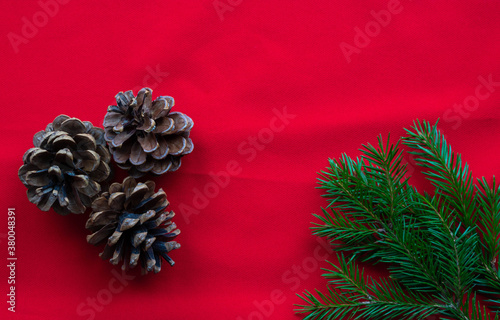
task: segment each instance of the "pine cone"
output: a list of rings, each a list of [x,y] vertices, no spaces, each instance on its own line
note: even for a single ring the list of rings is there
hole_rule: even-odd
[[[126,177],[122,184],[114,183],[109,187],[109,192],[105,192],[92,203],[93,210],[86,224],[86,228],[94,232],[86,237],[89,244],[98,245],[107,241],[104,251],[100,255],[102,259],[108,259],[114,266],[124,259],[122,269],[134,268],[140,260],[143,273],[154,270],[155,274],[161,270],[161,256],[173,267],[174,261],[166,254],[171,250],[180,248],[180,244],[172,240],[181,232],[171,220],[174,215],[174,211],[164,212],[169,204],[165,192],[161,189],[155,193],[155,184],[152,180],[144,183],[137,183],[133,177]]]
[[[105,142],[103,129],[94,127],[91,122],[84,122],[66,115],[60,115],[43,130],[35,134],[33,139],[34,147],[27,150],[23,157],[24,164],[18,171],[19,178],[27,188],[28,199],[42,210],[47,211],[52,207],[58,214],[65,215],[72,213],[83,213],[101,189],[100,183],[104,182],[110,174],[110,168],[108,164],[110,160],[110,155]]]
[[[192,119],[183,113],[170,111],[174,104],[174,98],[167,96],[161,96],[152,102],[152,90],[148,88],[142,88],[135,98],[132,91],[120,92],[115,97],[118,105],[109,106],[103,124],[105,128],[105,138],[115,161],[119,167],[128,170],[130,175],[136,178],[140,177],[149,172],[159,175],[169,171],[176,171],[181,166],[181,157],[192,152],[193,144],[189,136],[193,123]]]

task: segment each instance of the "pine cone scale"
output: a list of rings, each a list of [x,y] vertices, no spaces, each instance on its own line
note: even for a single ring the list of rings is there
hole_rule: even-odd
[[[30,160],[33,153],[38,150],[42,150],[38,147],[32,147],[25,152],[23,156],[23,162],[25,163],[29,163]]]
[[[95,137],[88,133],[83,133],[85,134],[77,134],[74,138],[75,143],[82,149],[90,150],[95,151],[97,147],[96,141]]]
[[[49,124],[47,127],[51,126],[51,129],[54,130],[60,130],[61,124],[65,121],[69,119],[70,119],[70,117],[66,115],[60,115],[56,117],[52,123],[53,124]]]
[[[169,145],[166,141],[164,137],[160,136],[158,138],[157,136],[158,143],[158,147],[155,151],[151,153],[151,155],[154,159],[159,160],[163,159],[168,155],[169,151]]]
[[[192,140],[189,138],[187,138],[186,141],[186,146],[184,150],[183,149],[183,154],[188,154],[192,152],[194,147]]]
[[[115,182],[109,188],[108,192],[109,194],[104,195],[108,197],[110,197],[108,196],[116,192],[121,192],[122,188],[122,184]]]
[[[149,108],[150,105],[151,107],[152,99],[152,90],[149,88],[142,88],[138,93],[136,98],[137,104],[137,106],[143,106],[147,108]],[[131,93],[133,93],[130,91],[126,91]]]
[[[31,171],[26,174],[25,181],[29,184],[36,187],[42,187],[50,183],[51,181],[47,174],[48,170],[49,169],[42,169],[44,170],[35,171]]]
[[[74,187],[73,187],[67,191],[67,195],[68,202],[67,207],[71,212],[76,213],[83,213],[86,209],[82,202],[80,197],[76,191]]]
[[[137,210],[142,211],[146,211],[154,209],[162,210],[164,207],[168,206],[168,202],[166,199],[166,195],[161,188],[160,188],[158,192],[155,193],[148,198],[142,201],[136,206]]]
[[[89,174],[89,177],[93,180],[100,183],[101,182],[105,181],[110,174],[111,174],[111,170],[109,166],[106,162],[102,161],[100,161],[99,166]]]
[[[116,211],[109,210],[107,211],[102,211],[95,214],[92,219],[89,219],[86,224],[86,228],[88,228],[92,225],[97,226],[105,226],[116,221],[118,215]]]
[[[110,152],[108,150],[108,148],[107,148],[102,145],[98,145],[96,149],[96,151],[99,155],[104,163],[107,164],[110,162],[111,158]],[[105,142],[102,142],[102,144],[105,144]]]
[[[100,157],[98,153],[94,151],[88,150],[84,150],[82,151],[78,151],[75,153],[77,162],[76,163],[76,168],[89,172],[91,172],[95,170],[99,164],[100,160]]]
[[[165,138],[166,143],[170,146],[169,149],[169,154],[172,155],[177,155],[182,154],[185,148],[186,148],[187,142],[185,138],[181,136],[169,136]]]
[[[127,198],[125,205],[128,207],[137,207],[141,201],[141,200],[145,198],[147,193],[149,192],[149,188],[145,184],[141,184],[137,186],[136,186]]]
[[[110,210],[108,203],[108,199],[106,197],[108,194],[108,192],[104,192],[100,197],[96,198],[93,202],[91,207],[94,212],[99,212],[97,213],[105,212],[108,210]]]
[[[147,173],[148,172],[152,169],[154,165],[154,161],[149,157],[147,157],[146,162],[140,165],[135,167],[137,170],[143,174]]]
[[[128,230],[133,227],[139,222],[139,218],[136,218],[130,217],[125,219],[124,219],[119,223],[119,227],[117,229],[122,232]]]
[[[154,210],[150,210],[145,213],[141,215],[140,214],[139,220],[141,224],[145,224],[144,223],[152,218],[156,215],[156,211]]]
[[[135,142],[131,139],[129,140],[123,144],[121,148],[111,149],[112,154],[115,161],[119,164],[124,164],[128,163],[128,159],[130,158],[131,149],[134,143]]]
[[[37,148],[27,157],[29,162],[34,165],[41,169],[48,169],[52,160],[52,157],[50,153],[46,150],[40,149],[41,148]]]
[[[22,166],[21,167],[18,172],[18,174],[22,183],[25,185],[27,184],[26,177],[27,173],[31,171],[35,171],[39,169],[38,167],[32,164],[26,164]]]
[[[169,113],[167,112],[171,109],[169,107],[168,109],[168,104],[165,98],[159,97],[154,101],[150,110],[151,117],[154,119],[157,119],[162,111]]]
[[[92,234],[87,236],[87,242],[93,245],[97,245],[103,241],[108,237],[109,237],[109,232],[115,230],[117,224],[115,221],[104,226],[100,229]]]
[[[74,118],[70,118],[62,122],[59,129],[58,130],[64,131],[72,135],[75,135],[80,133],[84,133],[86,132],[86,128],[83,122],[78,119]]]
[[[48,144],[52,144],[52,146],[53,150],[57,150],[63,148],[77,149],[77,145],[74,139],[69,136],[65,135],[52,135],[52,137],[48,139]]]
[[[174,120],[175,132],[181,132],[185,130],[189,125],[189,123],[186,117],[182,113],[178,112],[174,112],[170,113],[171,118]]]
[[[40,200],[39,206],[42,211],[47,211],[50,209],[57,199],[58,198],[58,194],[56,189],[52,189],[54,190],[47,192],[47,195]]]
[[[36,204],[40,201],[40,197],[38,192],[37,191],[38,188],[36,187],[30,187],[27,191],[28,200],[32,203]]]
[[[165,118],[160,118],[156,123],[156,127],[153,131],[153,133],[161,135],[164,135],[174,133],[175,124],[174,120],[170,118],[164,117]]]
[[[131,152],[129,157],[130,163],[137,166],[143,164],[147,159],[147,155],[138,141],[135,141],[131,148]]]
[[[117,148],[121,147],[124,143],[126,141],[135,134],[136,130],[134,129],[128,129],[130,130],[123,131],[117,134],[113,140],[112,141],[112,145]]]
[[[89,183],[89,179],[87,176],[81,175],[77,175],[73,176],[73,186],[77,188],[78,189],[85,188]]]
[[[111,194],[108,201],[108,205],[111,210],[118,211],[123,209],[126,198],[125,193],[121,192],[116,192],[112,194]]]
[[[117,125],[122,121],[123,112],[122,110],[108,109],[108,111],[104,119],[103,125],[106,127],[113,127]],[[117,107],[115,106],[109,106],[112,107]]]
[[[155,121],[152,119],[146,114],[143,117],[143,122],[138,127],[137,125],[137,130],[146,132],[147,133],[151,132],[155,127],[156,125]]]
[[[141,227],[134,231],[132,238],[132,246],[141,249],[140,246],[145,240],[147,235],[147,229],[143,227]],[[146,252],[146,250],[142,250],[144,251],[145,254]]]
[[[79,188],[78,191],[82,194],[87,196],[91,198],[95,196],[99,193],[101,189],[100,185],[96,182],[91,180],[89,180],[88,184],[84,187],[83,188]]]
[[[154,133],[148,133],[143,136],[137,136],[137,140],[144,151],[145,153],[149,153],[153,152],[157,149],[159,145]]]
[[[65,191],[64,188],[59,188],[58,191],[58,201],[61,206],[67,206],[69,203],[69,199],[68,199]]]
[[[74,169],[75,167],[73,154],[70,149],[66,148],[60,149],[62,150],[57,151],[54,157],[53,161],[59,165],[59,166],[63,166],[69,169],[69,168]]]
[[[157,162],[156,161],[155,166],[152,170],[155,174],[162,174],[168,171],[174,171],[178,169],[174,167],[176,166],[175,165],[177,160],[173,159],[171,159],[165,158],[167,159],[163,159],[159,162]]]

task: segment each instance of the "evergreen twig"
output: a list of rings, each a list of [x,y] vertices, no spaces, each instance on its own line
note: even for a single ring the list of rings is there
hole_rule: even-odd
[[[485,306],[500,307],[500,273],[498,268],[500,229],[500,188],[494,180],[490,186],[484,177],[475,184],[467,163],[463,162],[460,155],[454,153],[437,126],[425,121],[416,121],[405,137],[394,144],[379,137],[377,146],[363,145],[361,158],[353,159],[344,154],[337,160],[329,159],[329,167],[320,174],[319,183],[329,204],[322,215],[313,215],[320,221],[314,223],[312,228],[315,235],[327,237],[338,252],[339,266],[330,263],[334,268],[323,275],[329,282],[327,294],[317,291],[317,297],[308,290],[299,296],[307,303],[298,307],[297,312],[307,314],[304,319],[425,319],[433,314],[443,319],[499,319],[500,310],[493,318]],[[417,164],[425,169],[424,173],[435,188],[434,195],[422,194],[409,184],[401,146],[405,144],[416,157]],[[356,259],[388,264],[390,279],[374,280],[366,277],[356,264]],[[486,301],[477,298],[477,292],[488,297]]]

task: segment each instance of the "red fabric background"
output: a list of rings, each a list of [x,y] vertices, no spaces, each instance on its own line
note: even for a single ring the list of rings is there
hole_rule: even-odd
[[[122,1],[118,2],[65,0],[43,12],[44,4],[55,3],[50,0],[1,1],[2,115],[0,254],[0,291],[4,301],[8,292],[6,260],[7,207],[16,208],[17,225],[16,314],[7,312],[7,302],[0,303],[0,319],[13,319],[301,319],[293,313],[293,304],[302,302],[294,294],[305,289],[324,288],[321,269],[326,252],[310,232],[311,213],[318,213],[325,203],[316,188],[316,173],[327,165],[327,157],[338,157],[343,151],[355,157],[362,142],[375,142],[378,133],[400,136],[415,118],[441,121],[441,126],[455,150],[462,153],[476,176],[490,176],[499,171],[500,83],[476,90],[482,83],[480,77],[500,82],[500,4],[496,1],[457,1],[449,2],[396,0],[348,1],[248,1],[244,0],[196,1]],[[177,265],[147,276],[118,282],[112,270],[120,270],[99,259],[100,249],[86,244],[84,224],[88,214],[62,217],[52,211],[44,213],[29,203],[17,174],[24,151],[32,146],[32,135],[62,113],[102,126],[102,120],[117,91],[153,87],[153,96],[170,95],[176,99],[174,110],[186,113],[196,121],[192,133],[195,148],[178,171],[153,179],[166,191],[182,234],[177,238],[183,247],[171,254]],[[233,174],[225,187],[214,188],[212,173],[227,172],[228,163]],[[393,12],[380,28],[372,14],[390,8]],[[286,125],[272,118],[285,111],[290,115]],[[368,27],[369,38],[355,34]],[[205,202],[197,193],[211,197]],[[344,55],[342,47],[354,50]],[[38,26],[30,29],[33,18]],[[469,111],[461,104],[469,103]]]

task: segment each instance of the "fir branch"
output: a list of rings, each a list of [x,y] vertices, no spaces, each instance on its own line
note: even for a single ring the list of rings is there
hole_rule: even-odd
[[[305,301],[307,305],[296,305],[301,308],[294,311],[297,313],[307,313],[303,320],[323,319],[336,319],[338,318],[343,319],[347,317],[347,319],[354,319],[354,315],[360,312],[365,305],[364,303],[351,301],[346,297],[329,288],[326,295],[317,290],[316,291],[318,298],[316,297],[310,292],[306,290],[303,294],[303,296],[299,295],[299,297]]]
[[[318,298],[307,290],[301,298],[308,303],[296,312],[308,314],[305,319],[332,319],[338,317],[353,319],[423,319],[430,314],[439,315],[444,319],[492,319],[485,307],[476,297],[476,290],[491,297],[487,302],[500,306],[500,274],[498,267],[500,228],[500,188],[493,179],[493,185],[489,186],[484,178],[475,185],[467,164],[462,162],[461,156],[454,153],[436,125],[417,121],[402,142],[411,148],[419,165],[427,169],[424,173],[436,188],[434,196],[420,194],[408,183],[406,167],[402,160],[403,152],[399,147],[401,139],[396,144],[384,143],[379,136],[377,147],[368,144],[361,147],[362,157],[354,160],[344,154],[339,160],[329,160],[330,166],[321,173],[319,188],[324,190],[329,203],[329,210],[323,210],[323,215],[313,215],[321,221],[312,227],[314,234],[327,237],[338,251],[351,253],[365,261],[388,263],[392,280],[367,281],[352,259],[346,262],[343,256],[339,259],[340,265],[322,276],[329,280],[328,294],[324,295],[317,291]]]
[[[437,122],[433,127],[426,121],[421,123],[417,121],[411,130],[406,130],[409,136],[405,138],[404,143],[418,151],[409,152],[419,156],[416,163],[430,170],[425,173],[436,188],[436,192],[443,195],[444,199],[449,202],[459,215],[462,224],[467,228],[472,228],[476,229],[476,235],[481,239],[484,255],[479,252],[475,253],[480,258],[478,264],[478,270],[482,277],[477,279],[477,284],[486,288],[481,290],[482,292],[498,296],[500,292],[500,279],[498,271],[498,257],[500,246],[499,242],[500,232],[500,192],[494,180],[491,188],[484,178],[478,181],[479,185],[474,185],[472,176],[467,164],[462,162],[461,155],[454,153],[442,134],[437,128]],[[500,301],[492,298],[491,302],[500,305]],[[482,238],[477,232],[482,229]],[[476,228],[476,223],[479,224],[480,229]],[[481,250],[475,246],[473,250]],[[477,190],[477,197],[473,192]]]
[[[405,191],[407,188],[407,182],[404,178],[406,173],[406,164],[402,164],[402,152],[398,149],[399,141],[394,145],[389,144],[390,135],[385,146],[381,136],[378,136],[378,149],[370,144],[364,145],[361,151],[368,164],[364,168],[377,187],[373,191],[377,197],[378,201],[378,207],[382,209],[387,217],[393,218],[406,210],[406,206],[401,205],[406,202],[407,194]]]
[[[312,228],[315,234],[327,237],[333,241],[343,240],[344,245],[339,245],[339,249],[351,251],[359,254],[361,249],[367,257],[373,254],[370,249],[379,247],[371,245],[380,240],[379,233],[385,232],[391,227],[375,208],[376,201],[373,191],[377,187],[366,173],[361,159],[354,160],[343,154],[340,160],[329,160],[330,164],[326,171],[322,172],[319,180],[320,188],[326,191],[324,196],[328,197],[329,207],[336,207],[329,215],[324,209],[325,218],[317,216],[325,224],[316,224]],[[363,238],[372,242],[361,241]],[[372,230],[372,236],[368,233]]]
[[[442,282],[439,266],[436,261],[427,257],[432,256],[433,248],[425,232],[417,227],[419,226],[415,219],[411,218],[407,219],[399,219],[394,221],[394,232],[388,233],[387,238],[380,242],[390,248],[379,252],[374,256],[384,263],[390,264],[388,268],[391,273],[391,276],[398,280],[408,288],[422,292],[437,293],[446,294],[447,291]]]
[[[330,165],[327,171],[323,171],[319,180],[320,185],[319,189],[323,189],[327,192],[323,196],[328,198],[329,207],[334,206],[345,214],[353,218],[371,217],[374,221],[378,219],[373,209],[373,198],[371,191],[374,186],[368,186],[369,181],[365,173],[362,169],[362,164],[359,159],[354,160],[344,154],[339,161],[331,159],[329,159]]]
[[[324,269],[327,273],[323,274],[330,284],[335,286],[339,292],[329,289],[327,296],[318,291],[318,299],[311,293],[306,291],[303,296],[298,295],[308,304],[298,306],[297,313],[309,313],[304,319],[308,320],[315,319],[334,319],[344,317],[351,319],[424,319],[430,315],[437,314],[446,306],[440,305],[422,295],[407,292],[395,282],[389,279],[383,279],[378,282],[364,276],[364,271],[358,269],[353,258],[346,262],[343,256],[338,256],[340,267],[330,263],[334,270]]]
[[[490,298],[486,302],[490,303],[492,308],[496,310],[497,314],[500,314],[500,271],[493,269],[486,259],[481,260],[482,264],[477,267],[478,272],[481,276],[476,281],[477,286],[479,292],[488,296]]]
[[[458,306],[452,304],[442,312],[442,314],[458,320],[499,320],[499,315],[497,314],[494,316],[490,315],[486,308],[480,304],[475,293],[467,293],[464,298],[459,304]]]
[[[422,221],[422,226],[426,228],[429,237],[428,241],[432,244],[432,256],[439,265],[438,269],[447,292],[442,295],[452,297],[454,301],[462,298],[465,293],[469,291],[478,275],[475,271],[475,267],[479,262],[479,256],[476,251],[480,242],[474,228],[467,228],[465,231],[461,232],[460,224],[454,216],[453,211],[449,211],[442,199],[441,195],[437,194],[433,197],[426,195],[421,195],[421,202],[416,206],[418,214],[418,219]]]
[[[352,249],[353,254],[362,256],[364,261],[376,259],[386,263],[399,262],[391,268],[395,277],[402,280],[408,286],[431,292],[440,292],[444,291],[439,278],[439,273],[432,260],[425,260],[423,252],[428,253],[432,251],[426,238],[417,228],[415,220],[403,215],[414,200],[414,189],[409,187],[404,177],[406,173],[405,166],[401,162],[401,154],[398,145],[384,144],[380,136],[378,142],[379,150],[368,144],[361,149],[365,157],[354,161],[344,154],[339,162],[331,160],[327,175],[323,175],[324,179],[320,180],[321,188],[326,189],[331,205],[341,203],[336,209],[341,210],[346,216],[335,213],[337,220],[333,222],[332,216],[328,215],[325,219],[320,218],[325,224],[313,226],[314,234],[342,241],[349,238],[344,250]],[[358,235],[364,235],[364,239],[372,240],[372,243],[362,242],[354,242],[360,239]],[[362,199],[370,203],[363,203],[355,195],[363,195]],[[373,235],[367,236],[368,230],[373,230]],[[344,228],[336,229],[341,224]],[[415,232],[407,231],[415,228]],[[344,227],[349,226],[351,231]],[[373,226],[379,226],[378,230]]]
[[[475,217],[474,212],[475,207],[474,188],[472,175],[469,171],[467,163],[463,163],[460,154],[453,153],[451,147],[447,142],[445,138],[437,128],[437,123],[433,126],[427,121],[420,122],[417,120],[412,128],[413,130],[405,129],[408,135],[404,138],[403,143],[413,149],[410,153],[417,156],[416,161],[418,165],[430,170],[423,172],[431,182],[443,196],[455,209],[460,216],[463,223],[466,227],[471,227],[475,226]]]
[[[357,252],[362,249],[367,245],[374,243],[379,240],[375,235],[379,232],[374,222],[367,222],[361,223],[356,220],[350,219],[346,217],[337,210],[330,210],[330,212],[322,208],[323,216],[314,214],[322,223],[313,223],[314,227],[312,228],[315,234],[324,237],[337,241],[339,242],[331,243],[340,251],[352,251]]]
[[[478,211],[480,218],[479,223],[483,232],[483,245],[485,252],[485,256],[489,264],[493,270],[498,270],[498,260],[500,252],[500,184],[498,187],[494,176],[491,188],[484,177],[482,179],[478,179],[478,186],[476,186],[480,206]]]

